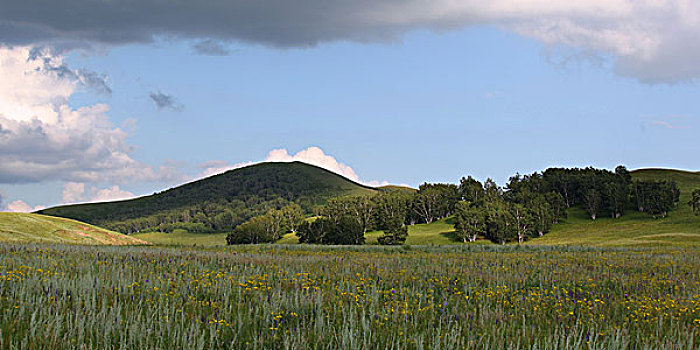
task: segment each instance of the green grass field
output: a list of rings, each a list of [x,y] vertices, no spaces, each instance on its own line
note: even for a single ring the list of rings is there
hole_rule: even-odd
[[[0,242],[21,243],[79,244],[90,245],[132,245],[147,244],[147,242],[118,233],[105,230],[101,228],[73,220],[33,214],[0,212]]]
[[[603,248],[541,247],[480,245],[405,247],[358,246],[328,247],[301,245],[265,245],[216,248],[168,247],[103,247],[0,244],[0,349],[476,349],[696,349],[700,341],[700,249]]]

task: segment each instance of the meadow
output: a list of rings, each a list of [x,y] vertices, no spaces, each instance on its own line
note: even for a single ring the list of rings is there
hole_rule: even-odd
[[[129,247],[1,244],[0,249],[0,349],[221,349],[225,348],[276,349],[618,349],[697,348],[700,341],[700,252],[692,248],[594,248],[473,245],[404,247],[330,247],[287,245],[239,246],[220,248]]]

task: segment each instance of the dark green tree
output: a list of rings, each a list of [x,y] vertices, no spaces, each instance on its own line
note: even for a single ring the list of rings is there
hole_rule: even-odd
[[[601,197],[600,192],[590,187],[585,193],[583,198],[584,202],[583,203],[584,209],[588,214],[592,220],[596,220],[596,219],[601,207]]]
[[[462,240],[464,242],[472,242],[476,241],[478,235],[486,236],[486,212],[482,206],[473,205],[469,202],[465,201],[460,201],[456,206],[454,217],[454,225],[457,238]]]
[[[472,203],[478,203],[482,201],[484,196],[484,188],[481,182],[475,179],[470,176],[466,178],[462,177],[460,181],[459,191],[462,200]]]

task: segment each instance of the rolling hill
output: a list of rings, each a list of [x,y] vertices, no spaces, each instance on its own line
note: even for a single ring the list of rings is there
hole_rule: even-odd
[[[9,243],[40,243],[63,244],[104,245],[141,245],[150,243],[138,239],[73,220],[34,214],[0,212],[0,242]]]
[[[61,206],[42,210],[37,213],[74,219],[129,233],[140,231],[146,228],[161,228],[165,222],[173,227],[180,221],[187,222],[198,222],[202,225],[187,227],[189,231],[196,230],[203,232],[221,232],[227,230],[251,217],[265,212],[268,208],[282,205],[287,202],[296,202],[308,211],[330,198],[341,196],[371,194],[377,191],[373,188],[361,185],[339,175],[319,167],[299,162],[285,163],[270,163],[257,164],[242,168],[232,170],[148,196],[122,201]],[[219,221],[228,223],[229,226],[218,225]],[[129,226],[123,229],[125,221]]]

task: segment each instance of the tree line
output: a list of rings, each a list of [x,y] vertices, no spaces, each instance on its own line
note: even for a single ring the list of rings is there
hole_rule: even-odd
[[[372,196],[342,197],[331,199],[322,207],[316,209],[312,218],[303,219],[303,215],[296,215],[294,222],[284,221],[281,212],[291,209],[272,210],[237,227],[227,238],[228,244],[245,243],[272,243],[287,232],[294,232],[301,243],[326,244],[363,244],[368,231],[383,231],[378,243],[389,245],[405,243],[408,233],[408,226],[420,223],[429,223],[452,216],[455,228],[456,239],[465,242],[475,241],[480,236],[497,243],[520,242],[546,234],[554,224],[567,217],[567,209],[574,207],[581,207],[593,221],[602,215],[618,219],[628,210],[637,210],[658,217],[665,217],[679,200],[680,191],[674,181],[653,181],[633,180],[624,165],[612,171],[592,168],[552,168],[524,176],[517,174],[509,179],[505,187],[500,187],[490,178],[483,183],[471,177],[462,178],[459,185],[440,183],[423,183],[415,193],[396,191],[384,191]],[[693,208],[700,213],[700,191],[697,191],[697,203]],[[293,208],[296,214],[302,213],[300,208]]]
[[[674,181],[656,181],[632,180],[630,173],[624,166],[618,166],[614,172],[602,169],[589,168],[550,168],[541,173],[522,176],[518,174],[510,178],[505,188],[500,188],[490,179],[483,184],[470,177],[461,179],[462,201],[457,204],[455,216],[455,228],[458,236],[466,242],[476,240],[477,236],[482,236],[496,243],[503,243],[514,241],[521,243],[529,238],[541,236],[548,232],[553,224],[566,217],[568,208],[577,206],[583,209],[592,221],[604,214],[617,219],[622,216],[626,210],[633,209],[650,214],[655,217],[665,217],[679,200],[680,190]]]

